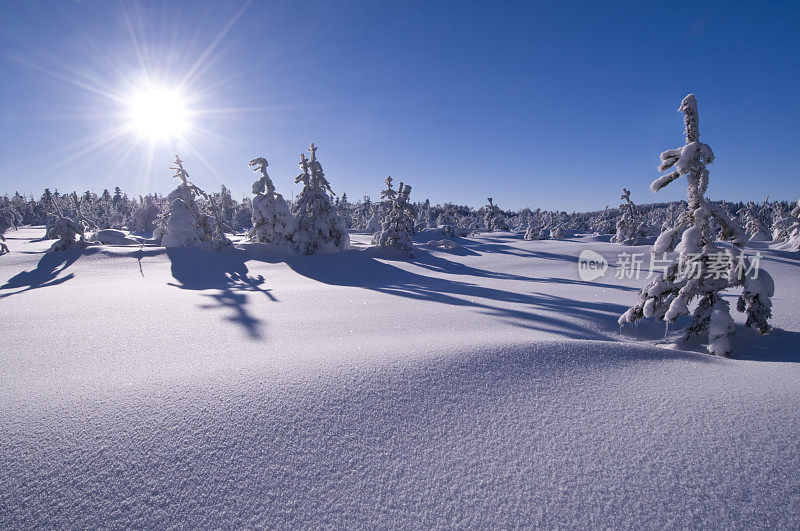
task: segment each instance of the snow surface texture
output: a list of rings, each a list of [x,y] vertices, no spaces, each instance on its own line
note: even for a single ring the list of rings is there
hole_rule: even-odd
[[[0,528],[177,527],[517,527],[800,527],[800,312],[800,256],[760,247],[775,282],[773,332],[759,337],[737,317],[733,360],[662,345],[664,328],[649,320],[620,332],[615,320],[638,290],[642,280],[616,280],[612,273],[618,252],[647,252],[648,248],[587,241],[526,241],[508,232],[462,238],[454,251],[436,251],[417,245],[413,260],[384,260],[357,249],[329,255],[278,256],[259,243],[221,249],[93,247],[44,254],[43,228],[7,232],[11,254],[0,257],[0,340],[4,346],[0,380]],[[607,276],[586,283],[577,276],[577,255],[589,247],[612,262]],[[371,236],[352,234],[354,247],[365,248]]]

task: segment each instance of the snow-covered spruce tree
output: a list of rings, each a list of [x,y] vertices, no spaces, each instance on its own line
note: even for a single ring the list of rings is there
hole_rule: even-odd
[[[414,232],[415,212],[409,200],[411,187],[400,182],[397,192],[391,202],[391,206],[388,215],[383,223],[381,232],[374,235],[372,243],[382,248],[391,250],[404,255],[413,256],[413,246],[411,237]]]
[[[345,219],[346,227],[349,229],[353,227],[353,222],[351,212],[351,206],[348,201],[346,193],[343,193],[340,200],[336,206],[337,213]]]
[[[487,198],[488,203],[485,207],[484,221],[487,229],[490,232],[507,230],[507,226],[502,212],[497,205],[493,203],[493,198]]]
[[[248,231],[249,238],[253,241],[278,245],[290,245],[294,227],[294,219],[287,203],[281,194],[277,193],[273,184],[267,172],[268,163],[266,159],[261,156],[250,161],[249,165],[253,171],[261,173],[261,177],[252,184],[252,191],[255,196],[252,201],[252,228]]]
[[[619,318],[620,325],[651,317],[673,323],[680,315],[691,315],[692,321],[686,332],[686,337],[707,335],[709,352],[716,355],[728,355],[732,350],[730,337],[735,330],[728,303],[722,296],[722,291],[729,287],[744,286],[736,308],[747,314],[747,325],[763,333],[769,330],[768,319],[771,315],[771,297],[774,292],[774,284],[769,274],[762,269],[754,268],[741,252],[747,238],[740,226],[727,217],[722,209],[705,198],[709,174],[705,165],[714,162],[714,155],[710,147],[699,140],[699,119],[696,98],[691,93],[684,98],[678,110],[684,114],[686,142],[682,148],[662,152],[659,171],[666,171],[674,166],[676,170],[657,179],[650,185],[654,193],[684,175],[688,182],[688,210],[679,217],[676,225],[659,236],[651,251],[658,257],[676,249],[681,256],[667,265],[663,275],[657,276],[641,290],[638,302]],[[731,240],[736,251],[722,249],[716,245],[711,229],[711,218],[720,226],[722,238]],[[694,311],[690,312],[689,305],[697,297],[699,301]]]
[[[639,226],[637,220],[635,204],[630,199],[630,191],[623,187],[623,194],[619,197],[626,201],[618,207],[621,215],[616,224],[616,234],[611,238],[611,242],[626,245],[637,245],[639,242]]]
[[[303,172],[296,178],[295,183],[303,182],[303,189],[298,196],[292,208],[297,224],[292,240],[296,250],[304,254],[312,254],[318,251],[331,252],[349,249],[349,240],[344,219],[338,216],[330,197],[334,195],[329,183],[324,175],[322,167],[316,157],[317,147],[312,143],[308,150],[311,158],[307,159],[305,154],[301,154],[301,160],[299,164]]]
[[[0,203],[0,255],[5,254],[10,252],[8,247],[5,243],[6,240],[4,234],[7,231],[12,228],[17,229],[18,223],[18,218],[22,218],[21,217],[15,207],[9,202]]]
[[[795,207],[790,211],[791,221],[787,224],[789,225],[787,230],[788,234],[788,239],[786,245],[787,250],[796,251],[800,250],[800,198]]]
[[[366,231],[373,234],[377,233],[381,230],[384,216],[381,213],[381,207],[376,205],[373,211],[371,216],[367,222],[366,227]]]
[[[393,180],[391,176],[387,176],[385,180],[386,188],[380,192],[381,206],[384,214],[388,214],[391,210],[393,206],[393,202],[397,195],[397,191],[394,190],[392,184]]]
[[[162,219],[161,227],[154,232],[154,238],[161,238],[161,244],[165,247],[182,247],[200,245],[203,241],[211,242],[214,247],[219,248],[232,244],[230,240],[224,235],[224,225],[211,197],[189,180],[189,174],[182,166],[183,161],[176,155],[171,169],[175,172],[173,178],[180,179],[181,183],[168,196],[169,211]],[[198,197],[204,198],[213,212],[213,217],[201,213],[196,201]]]

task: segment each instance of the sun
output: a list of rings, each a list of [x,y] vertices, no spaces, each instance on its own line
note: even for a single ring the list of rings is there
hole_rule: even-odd
[[[128,101],[130,126],[131,130],[144,139],[152,141],[167,140],[184,136],[189,129],[188,114],[185,100],[177,90],[159,87],[152,87],[134,94]]]

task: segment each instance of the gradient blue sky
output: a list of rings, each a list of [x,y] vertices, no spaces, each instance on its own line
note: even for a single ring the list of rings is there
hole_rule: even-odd
[[[209,191],[224,183],[238,196],[248,194],[253,177],[246,164],[254,156],[266,155],[277,189],[288,197],[299,188],[293,183],[299,153],[313,140],[334,190],[354,200],[366,193],[375,199],[386,174],[413,185],[413,199],[480,205],[491,195],[504,208],[587,210],[618,204],[621,187],[630,187],[635,203],[684,198],[685,188],[677,182],[655,196],[647,187],[657,175],[658,153],[682,144],[682,120],[676,109],[685,93],[694,92],[699,100],[702,138],[715,150],[709,197],[729,200],[798,199],[800,134],[800,2],[586,2],[352,2],[56,1],[0,1],[0,193],[40,193],[45,186],[65,191],[121,187],[131,195],[173,189],[169,168],[172,153],[180,153],[194,181]],[[110,132],[124,124],[124,105],[113,98],[130,94],[147,78],[166,85],[185,84],[195,126],[184,139],[151,145],[129,134],[114,137]]]

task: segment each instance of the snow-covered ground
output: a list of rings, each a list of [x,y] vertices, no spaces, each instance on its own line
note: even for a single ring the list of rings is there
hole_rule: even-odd
[[[618,252],[637,250],[583,237],[560,241],[525,241],[509,232],[464,239],[451,251],[418,245],[414,259],[394,262],[363,250],[370,236],[351,234],[355,250],[324,256],[283,256],[258,243],[214,250],[108,246],[46,254],[41,227],[7,233],[11,254],[0,257],[0,527],[331,526],[476,527],[517,525],[619,527],[800,527],[800,256],[759,246],[775,284],[773,332],[762,337],[744,329],[738,313],[734,359],[715,358],[690,345],[675,348],[663,341],[664,328],[652,322],[620,331],[616,321],[646,280],[617,280],[612,266]],[[578,279],[577,255],[588,247],[613,262],[605,277],[589,282]]]

